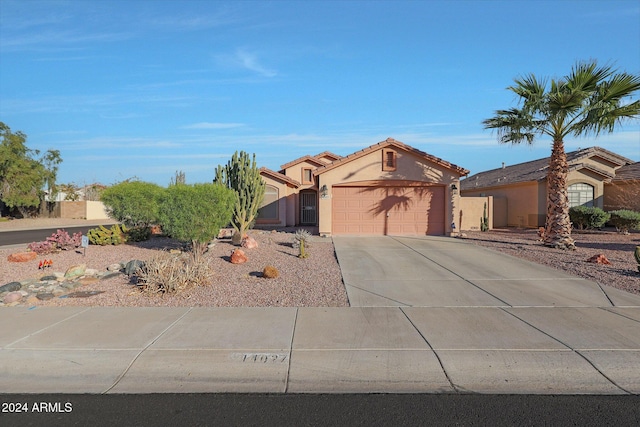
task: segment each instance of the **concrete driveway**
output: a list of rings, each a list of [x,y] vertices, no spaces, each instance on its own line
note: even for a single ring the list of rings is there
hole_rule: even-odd
[[[487,249],[459,239],[434,237],[395,237],[335,236],[334,243],[351,307],[386,306],[445,307],[589,307],[640,306],[640,297],[550,268]]]

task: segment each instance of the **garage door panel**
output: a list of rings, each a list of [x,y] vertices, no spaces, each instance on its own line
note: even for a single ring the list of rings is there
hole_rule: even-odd
[[[444,225],[445,214],[444,209],[444,186],[408,187],[396,186],[394,187],[334,187],[332,200],[333,234],[354,234],[435,235],[443,235],[445,230]]]

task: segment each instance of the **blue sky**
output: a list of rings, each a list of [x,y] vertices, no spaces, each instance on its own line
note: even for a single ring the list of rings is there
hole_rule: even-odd
[[[256,153],[259,164],[275,170],[294,158],[327,150],[344,156],[390,137],[471,170],[472,173],[548,156],[551,142],[542,138],[533,146],[500,146],[494,134],[483,129],[481,121],[492,116],[495,110],[516,106],[516,100],[506,88],[517,77],[529,73],[557,78],[568,73],[576,61],[594,59],[631,73],[640,74],[640,3],[636,1],[515,1],[250,1],[74,0],[70,1],[0,0],[0,121],[27,134],[30,149],[59,149],[63,159],[57,181],[81,185],[96,182],[108,185],[132,177],[167,185],[177,169],[185,172],[188,183],[212,181],[216,165],[226,163],[236,149]],[[640,125],[636,120],[615,133],[595,139],[566,139],[567,151],[595,144],[640,161]]]

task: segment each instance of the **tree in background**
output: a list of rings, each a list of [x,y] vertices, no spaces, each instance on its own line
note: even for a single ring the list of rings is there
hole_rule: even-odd
[[[0,199],[7,207],[17,209],[24,218],[31,215],[40,205],[44,199],[45,194],[55,198],[58,166],[62,161],[59,150],[49,150],[40,156],[40,150],[32,150],[26,147],[26,135],[20,131],[12,133],[10,127],[0,121],[0,135],[2,139],[0,143]]]
[[[209,183],[189,185],[185,184],[169,186],[163,193],[159,206],[158,221],[162,228],[163,232],[169,236],[182,241],[191,241],[194,249],[202,252],[209,241],[218,235],[220,228],[226,226],[230,221],[235,200],[235,196],[233,191],[222,186]]]
[[[257,217],[258,210],[263,200],[265,189],[265,184],[257,167],[255,153],[251,159],[249,154],[243,151],[239,153],[236,151],[229,162],[225,166],[219,165],[216,170],[216,175],[213,182],[234,190],[236,196],[231,223],[235,231],[233,238],[234,243],[239,244],[243,236],[254,224]]]
[[[140,181],[125,181],[110,187],[103,190],[101,196],[101,200],[104,204],[109,215],[113,218],[129,227],[145,227],[157,223],[158,219],[159,205],[164,189],[157,184]]]
[[[184,172],[182,171],[175,171],[175,176],[171,178],[169,186],[177,185],[182,184],[186,184],[186,176]]]
[[[638,118],[640,111],[640,101],[627,101],[640,87],[640,76],[617,71],[608,66],[600,67],[596,61],[576,63],[569,75],[557,80],[551,79],[549,85],[546,79],[540,80],[533,74],[515,80],[515,85],[507,88],[519,97],[520,107],[506,110],[497,110],[495,116],[483,121],[485,129],[497,129],[499,143],[518,144],[524,142],[532,144],[535,138],[544,135],[552,138],[552,148],[547,178],[547,211],[544,242],[547,246],[569,249],[576,248],[571,233],[567,185],[568,166],[564,144],[564,138],[570,135],[577,136],[598,135],[603,132],[611,133],[626,120]]]

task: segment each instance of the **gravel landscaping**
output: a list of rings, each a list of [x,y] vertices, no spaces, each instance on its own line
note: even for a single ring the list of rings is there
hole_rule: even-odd
[[[253,230],[249,233],[260,245],[254,249],[244,249],[248,259],[247,263],[235,265],[228,262],[231,251],[236,248],[229,240],[221,240],[205,254],[213,273],[209,283],[203,286],[195,286],[175,294],[151,295],[143,293],[124,275],[90,283],[73,290],[88,293],[103,291],[102,293],[83,298],[55,298],[45,301],[32,298],[21,301],[19,305],[40,306],[129,306],[133,307],[152,306],[189,306],[235,307],[242,306],[278,307],[286,306],[345,307],[349,304],[331,239],[313,236],[308,259],[297,258],[298,250],[291,246],[293,232],[272,232]],[[56,271],[64,273],[71,265],[86,264],[89,269],[105,270],[109,265],[136,259],[147,260],[159,251],[180,248],[180,244],[174,240],[162,237],[153,237],[150,241],[116,246],[88,246],[85,257],[82,250],[72,250],[39,257],[35,260],[22,263],[7,262],[8,255],[24,249],[16,248],[0,250],[0,284],[44,276]],[[277,278],[268,279],[261,276],[266,265],[274,266],[280,274]],[[38,269],[39,260],[46,259],[53,260],[53,266],[45,273]]]
[[[640,294],[640,274],[633,254],[636,246],[640,245],[640,232],[635,232],[625,235],[618,233],[613,229],[609,229],[602,231],[582,231],[574,230],[572,236],[576,243],[577,249],[573,251],[549,248],[544,246],[538,237],[537,230],[523,229],[498,229],[485,232],[465,232],[467,240],[475,244],[552,267],[599,283],[636,294]],[[611,263],[610,265],[587,262],[589,258],[602,253]]]
[[[91,295],[83,298],[54,298],[47,300],[26,297],[17,305],[40,306],[162,306],[263,307],[294,306],[345,307],[349,304],[331,239],[313,236],[308,259],[297,258],[298,250],[291,245],[294,228],[275,232],[252,230],[250,234],[258,243],[258,248],[245,250],[249,261],[236,265],[229,263],[231,251],[236,248],[229,240],[221,240],[205,254],[213,274],[206,285],[193,287],[176,294],[152,295],[143,293],[124,275],[89,282],[73,290],[80,294]],[[640,245],[640,233],[620,234],[614,230],[573,232],[577,248],[574,252],[548,248],[538,239],[537,230],[503,229],[484,232],[465,232],[468,242],[562,270],[574,275],[640,295],[640,277],[633,254],[636,245]],[[21,263],[8,262],[7,258],[10,254],[27,249],[26,246],[0,249],[0,285],[15,281],[40,278],[53,272],[64,272],[73,265],[86,264],[87,268],[105,271],[109,265],[126,262],[133,259],[147,260],[160,251],[181,248],[179,242],[163,237],[153,237],[150,241],[116,246],[88,246],[85,256],[82,250],[72,250],[44,256],[38,256],[35,260]],[[0,229],[28,228],[34,226],[62,228],[84,222],[76,220],[23,220],[0,223]],[[278,278],[269,279],[262,277],[262,271],[267,264],[275,267],[279,273]],[[589,258],[602,253],[612,264],[598,264],[587,262]],[[38,262],[44,259],[51,259],[54,265],[45,272],[38,269]]]

